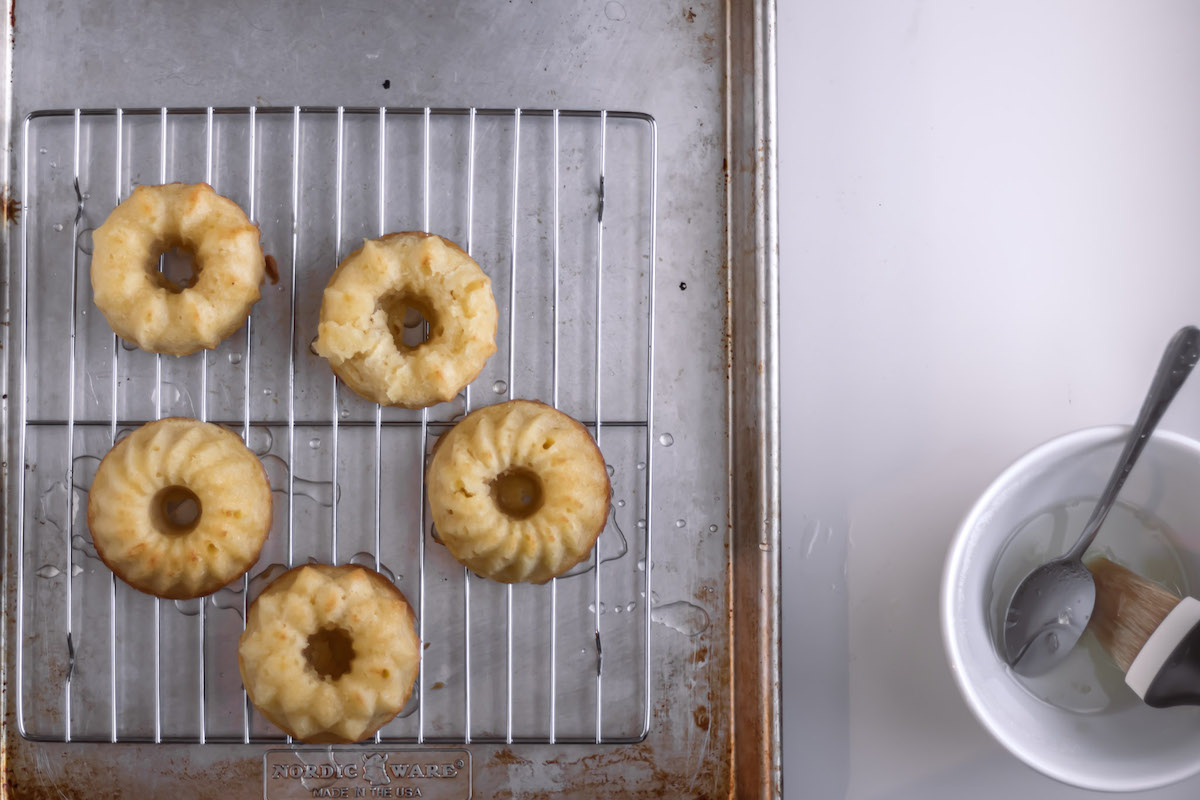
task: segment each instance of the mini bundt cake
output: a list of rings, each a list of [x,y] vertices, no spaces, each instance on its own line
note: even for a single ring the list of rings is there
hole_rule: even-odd
[[[490,280],[474,260],[455,244],[439,236],[418,232],[402,232],[367,241],[338,265],[323,294],[315,352],[329,360],[334,373],[364,399],[385,405],[419,408],[450,400],[479,374],[488,358],[495,352],[497,313]],[[404,317],[409,309],[418,311],[428,325],[428,340],[411,346],[403,340]]]
[[[398,714],[408,700],[420,667],[421,647],[414,626],[414,616],[403,594],[381,574],[361,566],[310,564],[291,569],[272,582],[250,606],[238,650],[239,669],[249,699],[266,718],[293,737],[310,744],[351,743],[367,738]]]
[[[454,557],[478,575],[507,583],[524,582],[543,583],[585,560],[605,526],[609,512],[611,490],[604,458],[586,429],[571,417],[537,401],[516,400],[476,410],[468,415],[438,441],[427,475],[428,498],[438,536]]]
[[[260,232],[237,204],[203,184],[173,184],[137,187],[94,232],[91,278],[95,302],[117,335],[150,352],[181,355],[214,348],[243,324],[259,297],[266,264],[260,243]],[[179,287],[157,270],[160,256],[175,246],[193,255],[195,279],[191,286]]]
[[[237,435],[217,425],[184,418],[169,418],[146,424],[118,442],[102,460],[89,491],[87,519],[97,553],[118,577],[141,591],[161,597],[181,599],[207,595],[241,576],[255,563],[273,522],[271,490],[262,464]]]

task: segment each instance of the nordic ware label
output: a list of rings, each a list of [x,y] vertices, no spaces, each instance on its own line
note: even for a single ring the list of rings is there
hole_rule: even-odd
[[[353,747],[330,747],[315,749],[269,750],[264,755],[264,799],[269,800],[291,800],[301,798],[423,798],[435,800],[469,800],[472,790],[470,753],[465,750],[442,750]]]

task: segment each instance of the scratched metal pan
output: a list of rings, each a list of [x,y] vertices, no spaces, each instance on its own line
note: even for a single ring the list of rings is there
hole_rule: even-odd
[[[371,2],[340,10],[310,3],[23,4],[8,16],[5,200],[4,448],[4,796],[407,797],[780,796],[777,450],[774,3],[758,1],[677,5],[595,1],[544,5],[465,2],[413,9]],[[516,397],[543,399],[585,422],[606,455],[614,489],[612,515],[591,559],[547,586],[501,586],[468,574],[437,542],[423,498],[423,464],[436,439],[467,411]],[[416,608],[425,657],[412,701],[374,740],[344,748],[292,744],[246,702],[235,660],[247,604],[282,567],[311,560],[377,566]],[[272,484],[276,520],[261,559],[244,578],[197,602],[156,601],[125,586],[96,559],[84,513],[95,466],[114,441],[144,422],[171,414],[202,418],[235,430],[262,459]],[[467,248],[491,277],[500,315],[496,355],[461,396],[423,412],[376,408],[339,385],[309,347],[327,275],[363,238],[414,228],[439,232]],[[116,340],[90,296],[91,232],[136,184],[206,181],[239,203],[259,226],[280,278],[265,287],[248,325],[206,355],[158,358]]]

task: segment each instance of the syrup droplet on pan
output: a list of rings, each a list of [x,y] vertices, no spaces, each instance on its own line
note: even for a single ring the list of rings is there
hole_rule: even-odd
[[[675,602],[654,606],[651,611],[651,618],[654,622],[665,625],[689,637],[696,637],[710,626],[710,617],[704,609],[686,601],[675,601]]]

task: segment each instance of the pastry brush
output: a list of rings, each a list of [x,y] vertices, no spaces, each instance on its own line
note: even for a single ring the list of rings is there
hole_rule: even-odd
[[[1200,600],[1190,597],[1181,599],[1168,590],[1105,558],[1095,558],[1086,565],[1096,580],[1096,603],[1088,626],[1126,676],[1125,681],[1143,701],[1153,707],[1200,705]]]

